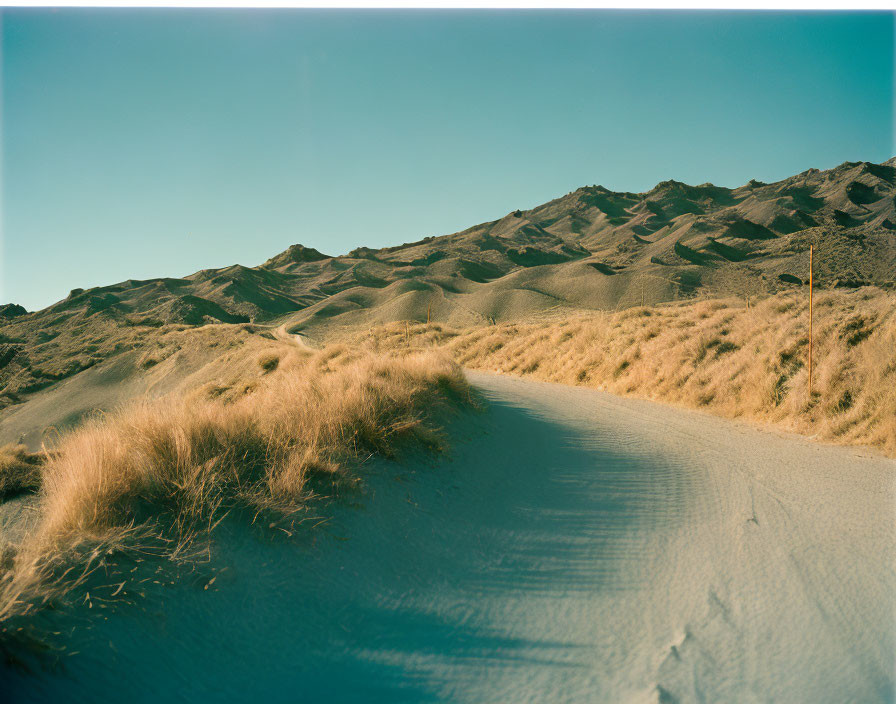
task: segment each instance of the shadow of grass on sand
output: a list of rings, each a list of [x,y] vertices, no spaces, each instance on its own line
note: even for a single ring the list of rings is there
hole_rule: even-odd
[[[9,699],[89,701],[126,696],[130,701],[195,700],[211,696],[217,701],[241,701],[249,693],[263,701],[398,701],[444,701],[460,688],[480,689],[502,678],[581,670],[594,655],[580,628],[564,634],[563,622],[573,618],[559,607],[577,594],[623,593],[649,578],[638,550],[642,536],[665,522],[684,520],[668,499],[683,495],[688,474],[672,470],[659,459],[634,456],[606,442],[489,393],[489,412],[454,420],[449,435],[459,439],[450,457],[437,461],[419,456],[401,463],[371,462],[358,505],[356,497],[321,508],[322,526],[297,534],[298,540],[264,539],[237,520],[224,523],[215,536],[213,569],[222,575],[209,590],[184,580],[171,586],[151,579],[141,606],[120,609],[85,626],[86,606],[45,615],[47,628],[66,634],[68,649],[80,651],[63,669],[34,677],[8,671]],[[533,627],[533,621],[544,619],[560,619],[559,628]]]

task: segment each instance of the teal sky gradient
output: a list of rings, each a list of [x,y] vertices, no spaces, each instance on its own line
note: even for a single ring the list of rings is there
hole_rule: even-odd
[[[33,310],[65,297],[70,289],[159,276],[182,276],[202,268],[259,263],[297,241],[335,255],[360,245],[385,246],[448,233],[556,198],[582,185],[599,183],[615,190],[644,191],[664,179],[735,186],[754,178],[770,182],[813,167],[828,168],[847,160],[883,161],[893,155],[894,15],[888,13],[421,11],[90,10],[8,9],[2,11],[2,256],[0,302],[16,301]]]

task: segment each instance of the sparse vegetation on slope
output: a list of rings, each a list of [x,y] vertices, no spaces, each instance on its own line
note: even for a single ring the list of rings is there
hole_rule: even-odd
[[[263,376],[237,395],[215,394],[206,386],[192,393],[136,402],[110,415],[94,417],[61,439],[41,467],[40,520],[16,552],[5,556],[0,581],[0,620],[23,613],[75,583],[110,554],[150,553],[173,558],[184,555],[196,535],[204,533],[228,511],[246,509],[251,517],[262,513],[276,520],[301,521],[313,497],[356,479],[351,469],[372,453],[391,457],[401,446],[438,448],[442,441],[435,425],[438,409],[468,399],[468,389],[458,366],[434,351],[362,356],[340,346],[315,353],[295,347],[278,355],[276,366],[262,359]]]
[[[791,293],[770,297],[749,308],[737,299],[695,301],[601,313],[583,313],[554,318],[461,329],[432,325],[391,324],[361,335],[372,349],[445,347],[464,367],[528,376],[548,381],[587,386],[710,410],[721,415],[764,422],[839,443],[874,445],[894,457],[896,451],[896,295],[869,287],[851,292],[822,292],[816,297],[813,390],[810,396],[807,386],[808,315],[806,295]]]

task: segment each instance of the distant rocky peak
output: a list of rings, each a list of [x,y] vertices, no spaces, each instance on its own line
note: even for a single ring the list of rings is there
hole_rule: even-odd
[[[24,315],[26,315],[28,312],[23,306],[12,303],[0,305],[0,319],[10,319]]]
[[[313,262],[331,258],[315,249],[299,244],[294,244],[281,253],[268,260],[263,266],[267,268],[272,268],[293,263]]]

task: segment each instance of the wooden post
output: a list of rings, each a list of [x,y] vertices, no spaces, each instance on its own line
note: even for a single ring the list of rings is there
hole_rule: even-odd
[[[427,315],[427,325],[431,324],[430,323],[431,318],[431,314],[432,302],[430,301],[428,306]]]
[[[408,320],[407,322],[406,320],[406,344],[409,348],[410,344],[409,325],[409,324]]]
[[[813,342],[813,288],[814,284],[813,275],[813,246],[810,244],[809,281],[809,341],[808,364],[808,393],[811,401],[812,389],[812,364]]]

